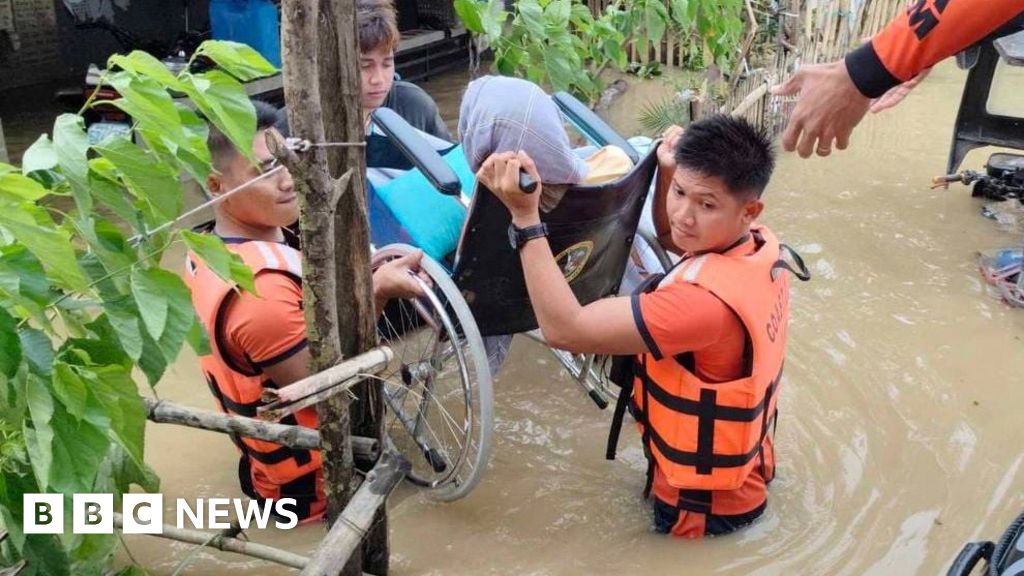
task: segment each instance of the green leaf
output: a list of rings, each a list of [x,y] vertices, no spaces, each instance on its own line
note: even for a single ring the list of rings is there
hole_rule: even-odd
[[[217,236],[210,234],[201,234],[186,230],[182,230],[182,237],[189,249],[208,266],[217,276],[226,281],[236,284],[245,290],[256,294],[252,271],[237,254],[231,252]]]
[[[117,336],[123,350],[133,361],[138,361],[142,355],[143,347],[142,333],[139,326],[137,311],[129,298],[125,296],[117,300],[104,300],[104,308],[109,324]]]
[[[34,201],[48,194],[50,192],[35,180],[24,175],[12,172],[6,174],[0,175],[0,193],[12,201],[18,202],[23,201]]]
[[[484,34],[485,30],[482,19],[483,4],[475,0],[454,0],[454,7],[457,14],[467,30],[477,34]]]
[[[39,215],[40,211],[23,206],[20,211],[0,211],[0,226],[5,228],[38,259],[53,275],[62,280],[71,288],[77,291],[85,291],[87,283],[77,262],[74,249],[68,236],[61,230],[41,226],[30,217],[34,214]]]
[[[167,88],[180,90],[180,82],[162,62],[147,52],[136,50],[127,55],[114,54],[108,60],[108,69],[119,67],[136,75],[152,78]]]
[[[166,326],[158,341],[160,349],[166,361],[169,365],[174,363],[195,320],[195,315],[191,299],[191,292],[178,276],[162,270],[158,271],[164,275],[164,280],[161,284],[167,297],[168,307]]]
[[[55,409],[53,398],[44,381],[38,378],[30,377],[26,383],[25,394],[30,417],[24,422],[23,429],[28,450],[31,455],[30,461],[38,485],[41,490],[49,489],[49,481],[53,459],[52,443],[54,434],[50,425]]]
[[[68,413],[78,419],[85,417],[86,403],[88,391],[85,383],[68,364],[57,362],[53,369],[52,382],[55,397],[59,399]]]
[[[157,127],[143,126],[137,127],[137,133],[141,135],[147,145],[159,153],[166,162],[182,166],[200,185],[205,187],[207,178],[212,170],[211,157],[206,144],[208,133],[208,125],[191,110],[178,104],[177,109],[182,127],[182,138],[175,140],[170,138],[167,133]]]
[[[166,293],[167,276],[177,279],[174,275],[157,268],[144,269],[136,268],[132,273],[131,288],[143,322],[149,333],[157,341],[163,333],[166,324],[168,312],[168,299]]]
[[[57,166],[58,161],[55,149],[53,143],[46,134],[42,134],[24,153],[22,159],[22,174],[27,175],[38,170],[50,170]]]
[[[24,356],[28,361],[29,366],[32,371],[43,376],[49,377],[52,371],[54,357],[52,344],[48,336],[41,331],[30,327],[24,327],[18,330],[18,335]]]
[[[13,378],[17,372],[21,362],[22,356],[21,342],[18,336],[16,319],[7,312],[8,311],[0,307],[0,372],[8,378]]]
[[[128,369],[121,367],[113,367],[107,366],[88,371],[82,370],[82,377],[87,382],[90,395],[90,403],[95,403],[110,422],[111,439],[120,445],[131,459],[134,465],[141,469],[145,467],[143,456],[146,418],[146,409]],[[103,420],[95,420],[94,424],[100,425]]]
[[[91,161],[91,169],[89,177],[90,190],[97,205],[107,209],[127,224],[132,225],[138,230],[139,217],[141,213],[133,206],[124,189],[119,182],[115,174],[113,179],[108,178],[102,173],[95,169],[101,163],[113,170],[113,165],[105,158],[96,158]]]
[[[149,225],[155,226],[174,219],[180,214],[183,202],[183,193],[181,184],[176,173],[160,161],[152,152],[141,149],[125,137],[106,139],[101,145],[94,148],[117,168],[129,190],[146,205],[150,208]]]
[[[671,8],[671,16],[678,26],[683,29],[688,29],[692,20],[689,13],[691,1],[689,0],[671,0],[670,4]],[[698,3],[694,0],[692,4],[696,5]]]
[[[206,56],[212,60],[223,70],[238,80],[245,82],[272,75],[278,72],[277,68],[251,47],[245,44],[230,41],[216,40],[210,40],[202,43],[196,52],[197,55]]]
[[[46,279],[46,273],[43,269],[43,265],[26,247],[14,244],[0,248],[0,286],[16,292],[40,304],[49,303],[53,298],[54,293]]]
[[[81,236],[86,239],[91,250],[110,274],[131,267],[136,261],[136,254],[128,245],[126,240],[119,230],[113,223],[102,219],[89,218],[77,222],[77,228]]]
[[[168,363],[165,355],[159,344],[151,338],[148,332],[142,332],[141,337],[142,351],[138,360],[138,365],[147,379],[151,388],[157,384],[168,367]]]
[[[213,70],[200,75],[183,74],[184,89],[198,109],[221,130],[246,158],[255,163],[252,147],[256,132],[255,111],[250,99],[243,86],[235,79],[221,71]]]
[[[203,323],[196,317],[191,328],[187,336],[187,341],[197,356],[203,356],[211,354],[211,350],[208,333]]]
[[[652,2],[648,3],[645,13],[645,21],[647,33],[649,37],[655,44],[660,43],[667,27],[668,15],[664,4],[660,2]]]
[[[545,27],[543,19],[543,11],[540,5],[534,0],[522,0],[516,3],[516,8],[524,26],[529,33],[539,39],[545,37]]]
[[[85,215],[91,211],[92,203],[88,187],[88,156],[89,144],[83,118],[74,114],[66,113],[58,116],[54,125],[54,147],[57,159],[57,163],[63,176],[70,182],[73,197],[80,214]]]
[[[87,419],[77,420],[71,417],[61,405],[54,404],[53,416],[49,424],[52,431],[52,460],[49,487],[58,492],[65,493],[88,492],[94,484],[99,467],[107,452],[110,442],[105,427],[97,426]],[[33,423],[38,426],[34,416]]]
[[[76,338],[68,338],[57,355],[58,359],[77,365],[97,365],[101,366],[118,365],[128,367],[132,366],[132,361],[118,344],[116,340],[116,335],[112,334],[110,339]],[[93,324],[87,324],[87,328],[92,329]],[[81,359],[83,353],[88,361]]]
[[[133,361],[120,344],[120,340],[116,331],[111,324],[106,314],[101,314],[84,327],[95,337],[84,341],[77,339],[69,339],[66,343],[84,351],[88,354],[93,364],[104,365],[118,364],[127,366],[131,366]]]
[[[122,97],[112,103],[131,116],[139,126],[157,130],[167,135],[170,141],[175,142],[185,139],[178,113],[171,96],[163,85],[153,78],[136,76],[126,72],[121,72],[114,75],[108,80]]]
[[[547,21],[547,25],[560,30],[567,30],[570,18],[572,12],[572,8],[570,0],[553,0],[544,10],[544,15]]]
[[[8,472],[0,474],[0,523],[10,534],[9,541],[17,551],[21,558],[26,559],[26,567],[20,576],[66,576],[70,574],[69,561],[66,551],[56,535],[35,534],[27,535],[22,533],[25,511],[22,506],[24,494],[38,493],[42,490],[37,486],[32,474],[22,475]]]

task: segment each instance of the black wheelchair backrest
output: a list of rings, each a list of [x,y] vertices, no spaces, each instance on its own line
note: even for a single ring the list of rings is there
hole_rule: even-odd
[[[552,252],[580,303],[584,305],[617,292],[624,272],[643,206],[657,166],[656,154],[653,148],[630,172],[615,182],[593,186],[580,186],[568,189],[554,209],[540,215],[548,228]],[[478,183],[456,257],[454,278],[472,312],[482,336],[517,333],[534,329],[538,326],[527,292],[518,253],[511,248],[508,238],[510,215],[501,202],[484,186]]]
[[[461,182],[452,168],[446,163],[438,152],[405,120],[390,108],[380,107],[372,113],[372,121],[389,139],[389,143],[399,150],[412,164],[422,172],[432,186],[444,194],[455,196],[461,192]]]

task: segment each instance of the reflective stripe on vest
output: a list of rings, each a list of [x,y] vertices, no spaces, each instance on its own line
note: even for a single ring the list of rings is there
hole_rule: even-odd
[[[730,490],[740,487],[755,465],[771,418],[775,412],[782,371],[788,320],[788,276],[772,272],[781,258],[779,242],[767,228],[757,227],[752,230],[756,248],[751,254],[747,243],[722,254],[707,253],[684,262],[662,282],[686,282],[703,287],[734,311],[747,331],[752,350],[751,373],[731,381],[716,383],[703,381],[674,358],[656,358],[650,354],[642,355],[636,366],[634,401],[641,414],[645,443],[652,457],[672,485],[680,488],[706,490]]]

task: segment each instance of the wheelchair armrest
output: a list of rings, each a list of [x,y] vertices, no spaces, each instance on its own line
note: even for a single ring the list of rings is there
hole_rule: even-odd
[[[398,150],[422,173],[433,186],[443,194],[455,196],[461,192],[461,182],[454,171],[434,148],[420,136],[414,128],[393,110],[381,106],[372,113],[372,120],[393,143]]]
[[[640,155],[625,138],[620,135],[584,104],[567,92],[561,91],[551,96],[560,110],[572,124],[592,142],[599,146],[613,145],[623,150],[635,164],[639,162]]]

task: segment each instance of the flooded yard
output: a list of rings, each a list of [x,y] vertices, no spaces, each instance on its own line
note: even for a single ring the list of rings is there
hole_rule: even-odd
[[[981,204],[963,187],[929,190],[930,178],[943,170],[965,73],[950,64],[939,67],[899,108],[865,119],[848,150],[826,159],[805,160],[781,153],[763,220],[803,255],[814,275],[813,282],[794,284],[789,351],[777,433],[778,479],[771,485],[768,510],[758,522],[737,534],[703,541],[679,541],[652,533],[649,505],[642,498],[645,463],[635,429],[625,429],[617,461],[603,460],[611,410],[599,411],[543,347],[519,338],[495,386],[495,440],[490,467],[472,495],[453,504],[437,504],[405,485],[390,500],[394,574],[900,574],[942,574],[966,540],[996,538],[1024,506],[1024,437],[1020,417],[1024,401],[1024,310],[1012,310],[988,292],[977,271],[975,251],[1018,243],[1022,240],[979,215]],[[164,497],[238,496],[235,447],[220,434],[149,424],[147,457],[162,478]],[[214,403],[189,349],[158,388],[162,398],[211,409]],[[125,538],[135,558],[155,574],[169,574],[192,546],[136,536]],[[183,574],[278,574],[285,570],[239,556],[203,550]],[[321,526],[249,534],[253,539],[308,554],[324,534]],[[434,78],[424,86],[437,97],[453,129],[465,74]],[[630,89],[608,114],[625,133],[647,94],[665,89]],[[970,154],[965,167],[980,168],[988,152]]]

